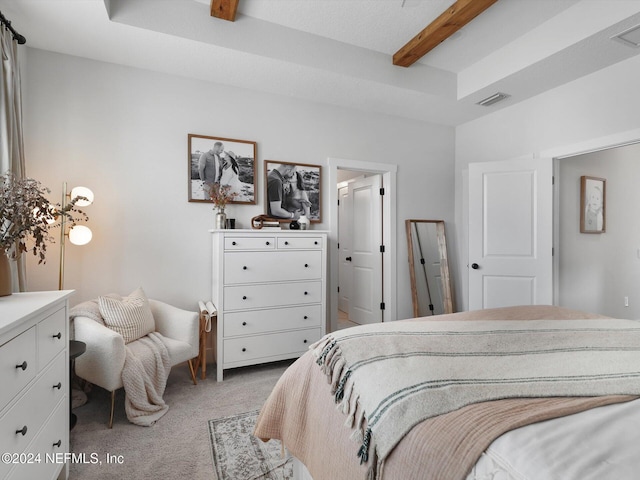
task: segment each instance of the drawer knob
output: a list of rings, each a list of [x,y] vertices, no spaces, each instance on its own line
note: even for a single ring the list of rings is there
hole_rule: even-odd
[[[51,336],[54,338],[61,339],[61,332],[56,333],[58,334]]]
[[[242,352],[246,352],[246,348],[243,347],[242,350]]]
[[[305,264],[304,267],[307,268],[310,266],[307,264]]]
[[[308,316],[306,315],[302,318],[304,318],[304,320],[308,319]]]
[[[234,246],[238,244],[234,241],[232,241],[232,245]]]
[[[247,322],[242,322],[242,326],[246,326],[247,324]]]
[[[22,436],[25,436],[28,430],[26,424],[22,429],[18,430],[16,430],[15,434],[22,434]]]
[[[289,245],[289,243],[290,242],[286,241],[285,240],[284,245]]]
[[[54,446],[59,448],[62,444],[61,439],[60,439],[55,443],[53,443],[53,447]]]
[[[243,266],[243,270],[247,270],[247,266]]]
[[[317,245],[318,245],[318,241],[314,241],[314,244]]]
[[[304,339],[303,342],[304,343],[306,344],[307,343],[307,339]]]
[[[304,295],[308,295],[308,292],[306,291],[305,290]]]
[[[269,241],[266,241],[266,244],[267,246],[271,244],[270,243]]]
[[[245,296],[243,296],[242,299],[245,300],[248,298]]]
[[[61,382],[58,382],[58,384],[54,385],[53,386],[54,389],[58,389],[60,390],[62,386]]]
[[[18,365],[16,365],[16,369],[20,368],[21,369],[24,371],[26,370],[28,365],[26,361],[23,361],[23,363]]]

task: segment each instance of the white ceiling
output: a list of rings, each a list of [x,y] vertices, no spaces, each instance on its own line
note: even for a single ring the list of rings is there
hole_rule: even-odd
[[[27,39],[26,46],[320,102],[447,125],[457,125],[523,100],[640,53],[638,49],[610,40],[611,36],[640,23],[640,0],[500,0],[476,19],[409,68],[392,66],[392,55],[450,5],[455,0],[240,0],[236,22],[228,22],[210,17],[208,0],[0,0],[0,10]],[[477,106],[476,102],[501,90],[511,97],[490,107]]]

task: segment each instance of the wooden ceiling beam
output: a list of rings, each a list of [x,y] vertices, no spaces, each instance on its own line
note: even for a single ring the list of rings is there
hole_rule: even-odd
[[[235,21],[236,14],[239,0],[211,0],[210,14],[214,17],[233,22]]]
[[[398,66],[409,67],[427,53],[447,38],[470,22],[476,17],[498,1],[496,0],[458,0],[404,46],[393,55],[393,64]]]

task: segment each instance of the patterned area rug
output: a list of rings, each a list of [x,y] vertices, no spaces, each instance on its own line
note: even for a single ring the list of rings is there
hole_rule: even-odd
[[[291,458],[285,451],[285,458],[282,458],[281,442],[272,440],[266,443],[253,436],[253,432],[258,414],[258,410],[237,415],[208,421],[209,433],[215,469],[219,480],[291,480],[293,476],[293,467]]]

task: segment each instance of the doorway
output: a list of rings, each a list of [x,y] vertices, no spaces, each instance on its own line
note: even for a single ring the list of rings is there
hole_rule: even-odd
[[[339,295],[338,289],[340,285],[339,276],[339,267],[340,255],[338,249],[339,222],[338,201],[338,172],[343,171],[356,172],[358,176],[375,176],[380,180],[383,193],[380,203],[380,207],[382,211],[382,245],[377,245],[378,251],[382,250],[380,265],[381,287],[380,299],[375,302],[380,308],[378,312],[380,321],[392,321],[397,319],[396,303],[397,294],[396,289],[396,227],[395,223],[396,195],[396,178],[397,166],[393,165],[345,159],[328,158],[329,207],[328,209],[330,221],[329,246],[329,318],[328,331],[334,331],[338,329]]]
[[[640,174],[640,165],[637,160],[640,149],[640,142],[561,158],[556,163],[557,200],[555,213],[557,217],[557,269],[556,296],[557,304],[564,307],[597,313],[616,318],[637,318],[640,314],[640,276],[637,272],[640,261],[640,248],[637,241],[640,230],[640,223],[636,219],[636,206],[640,198],[637,186],[637,179]],[[599,231],[582,231],[579,224],[585,205],[580,203],[582,175],[604,179],[603,202],[601,215],[603,228]]]
[[[365,324],[382,322],[383,280],[383,240],[382,189],[382,176],[378,173],[338,169],[338,230],[337,234],[338,240],[338,329]]]

